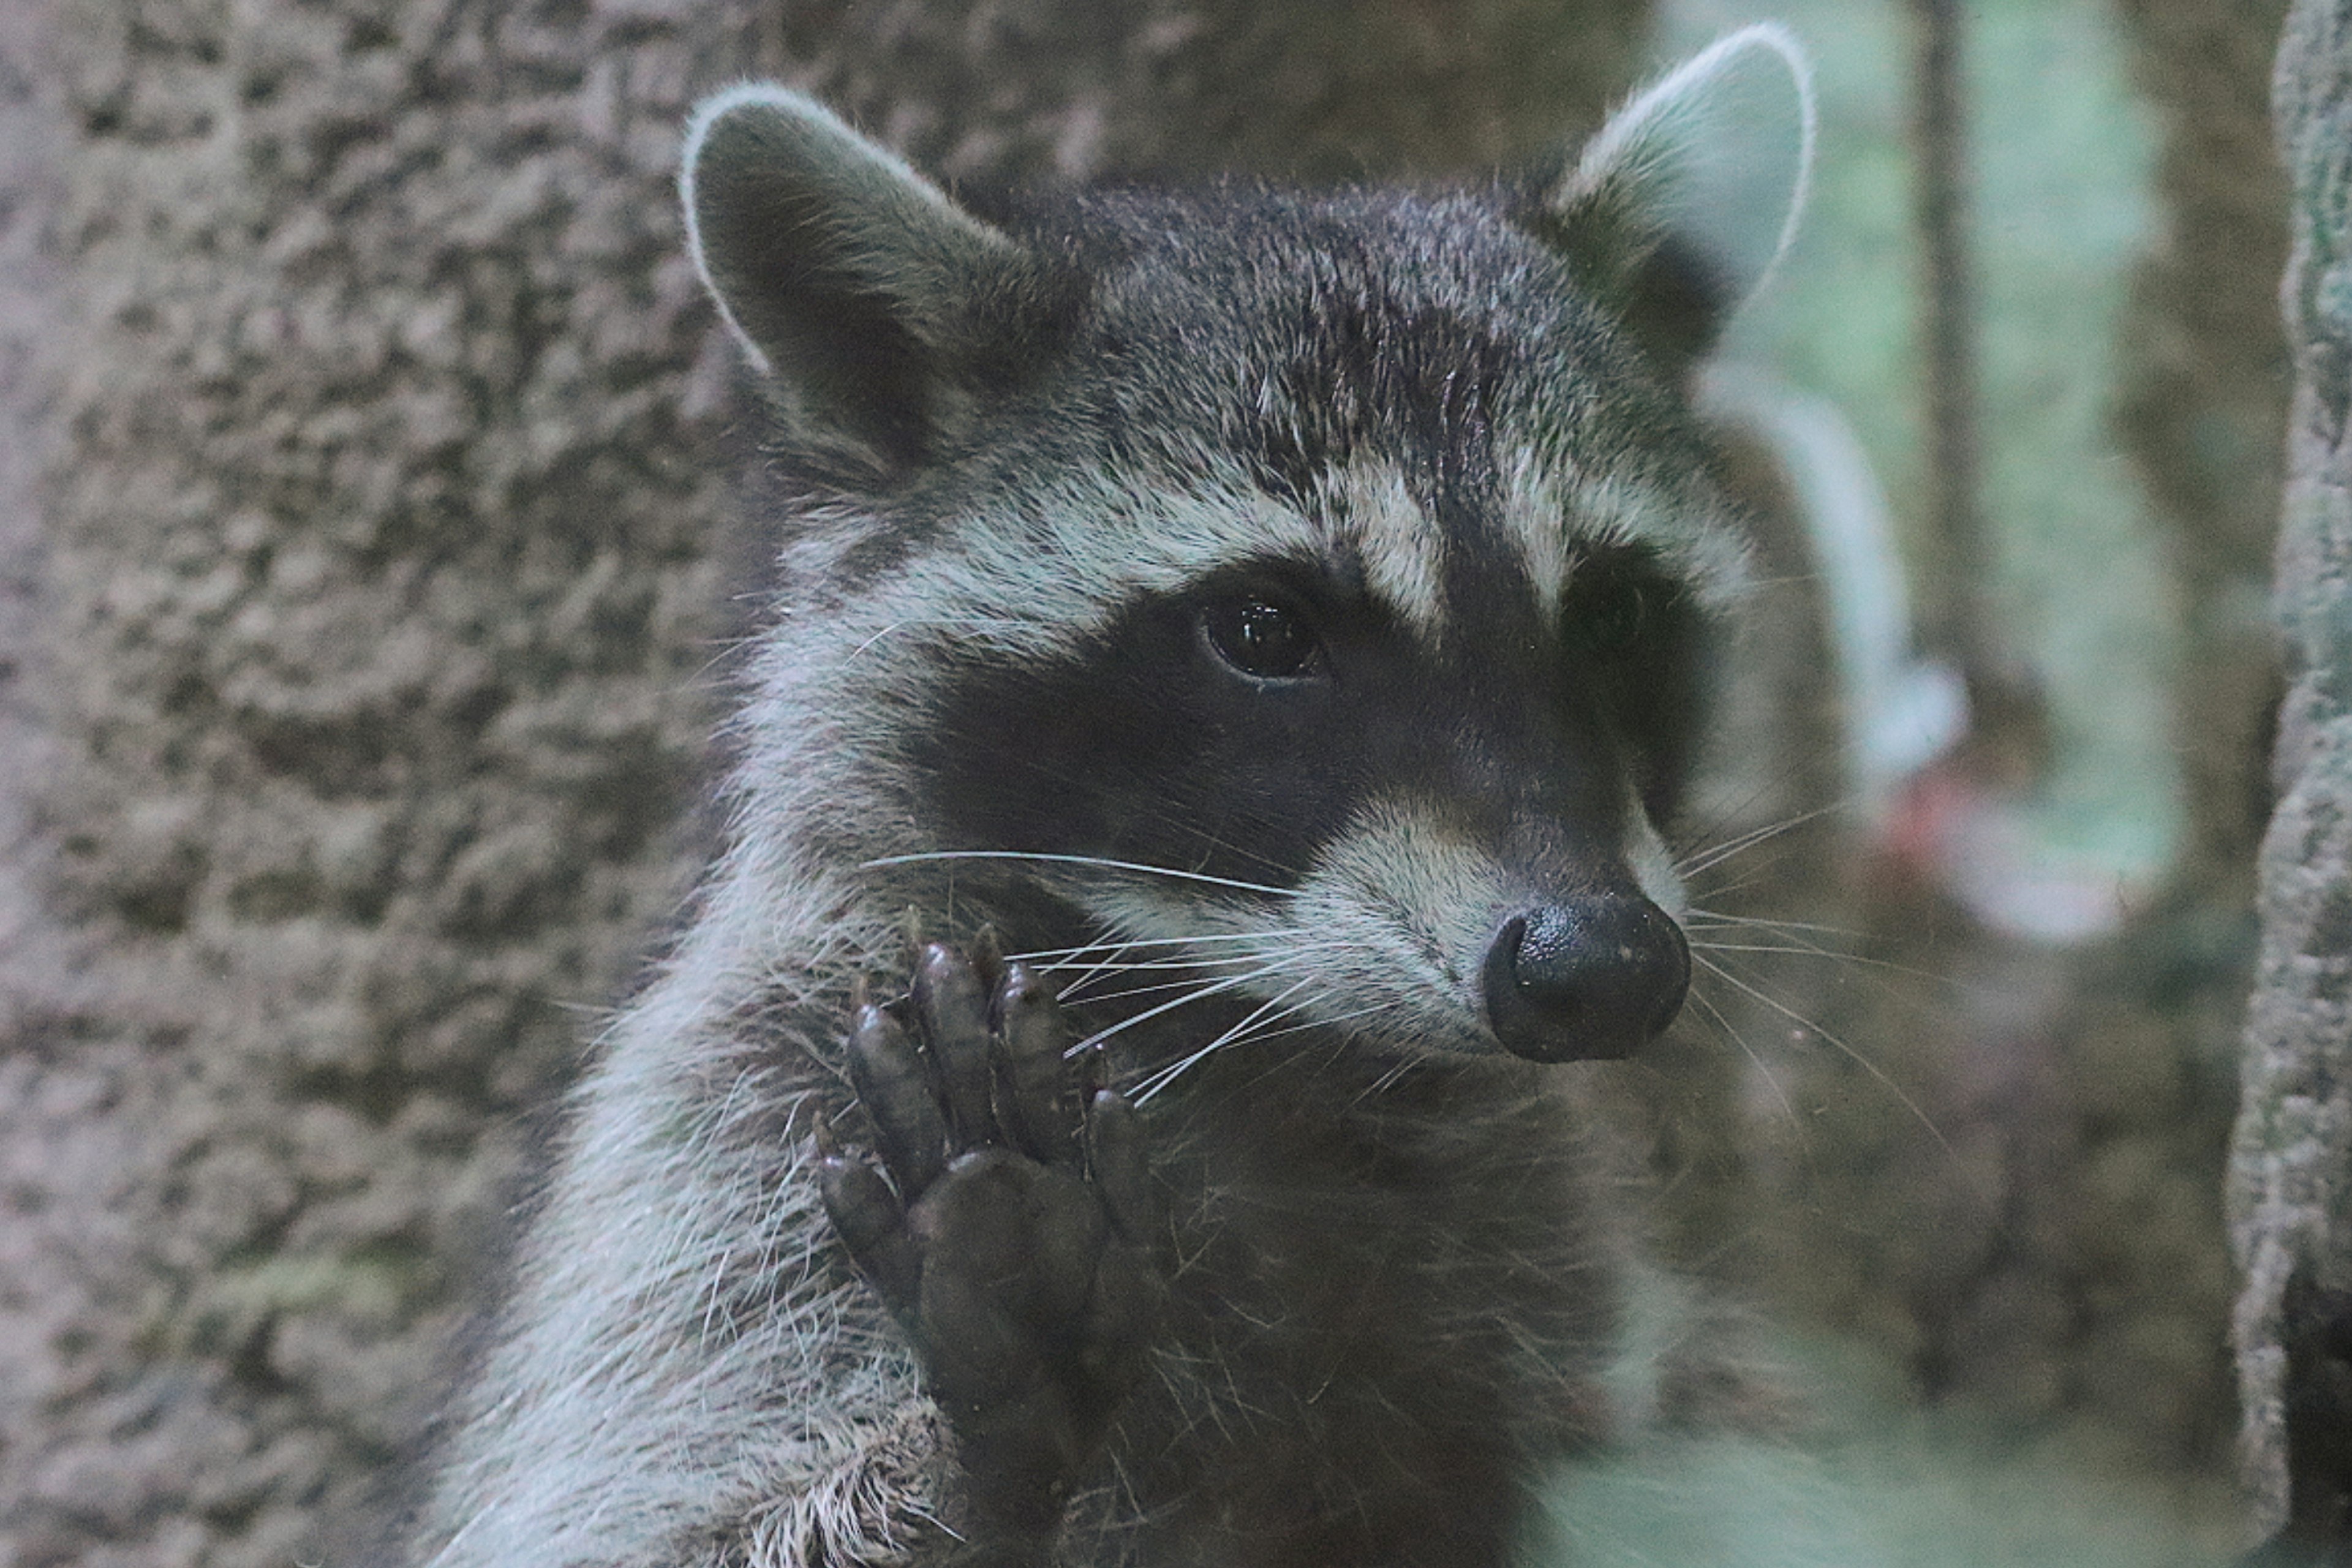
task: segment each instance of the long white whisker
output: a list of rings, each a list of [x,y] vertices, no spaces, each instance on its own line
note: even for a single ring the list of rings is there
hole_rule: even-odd
[[[1086,967],[1085,972],[1062,988],[1062,1000],[1073,1002],[1106,1000],[1137,992],[1087,994],[1087,988],[1108,975],[1189,969],[1213,969],[1235,964],[1262,962],[1267,955],[1257,948],[1225,955],[1210,955],[1195,959],[1159,957],[1129,962],[1125,955],[1133,948],[1148,944],[1143,941],[1122,942],[1113,938],[1066,952],[1075,955],[1099,952],[1105,956]],[[1076,956],[1069,961],[1043,965],[1048,973],[1076,967]],[[1151,939],[1160,945],[1188,939]],[[1216,941],[1258,940],[1220,936]],[[1318,948],[1336,945],[1327,942],[1314,944]],[[1146,990],[1164,987],[1141,987]]]
[[[1686,933],[1692,935],[1692,946],[1712,952],[1752,952],[1816,957],[1838,963],[1885,971],[1942,987],[1957,987],[1958,982],[1948,975],[1921,967],[1840,949],[1807,940],[1802,933],[1812,930],[1856,941],[1863,940],[1853,933],[1792,921],[1777,921],[1727,917],[1710,922],[1685,923]],[[1765,936],[1786,934],[1785,943],[1738,943],[1711,940],[1699,940],[1698,933],[1741,925],[1758,926]]]
[[[1240,1040],[1255,1023],[1275,1010],[1291,995],[1313,983],[1312,975],[1299,979],[1261,1005],[1238,1023],[1204,1046],[1147,1077],[1131,1098],[1138,1106],[1145,1103],[1181,1074],[1217,1051]]]
[[[1069,1005],[1092,1005],[1108,1003],[1187,988],[1197,984],[1200,976],[1184,976],[1130,985],[1123,989],[1083,994],[1075,986],[1063,993],[1060,1000]]]
[[[1201,883],[1288,899],[1298,897],[1297,890],[1167,868],[1094,857],[1052,853],[972,850],[928,852],[881,858],[862,863],[862,870],[935,861],[972,860],[1007,860],[1062,864],[1134,872]]]
[[[1696,850],[1688,858],[1678,862],[1676,869],[1685,878],[1696,877],[1728,859],[1774,837],[1843,808],[1841,805],[1829,805],[1815,808],[1758,828],[1706,848]]]
[[[1690,945],[1716,952],[1759,952],[1806,955],[1843,959],[1852,957],[1855,962],[1871,962],[1857,955],[1842,954],[1818,945],[1790,942],[1776,943],[1761,942],[1738,943],[1709,940],[1704,941],[1694,940]]]
[[[1770,858],[1748,862],[1739,868],[1739,874],[1729,880],[1711,883],[1706,889],[1707,897],[1718,899],[1731,897],[1759,886],[1771,886],[1780,870],[1785,855],[1776,854]]]
[[[1200,976],[1185,976],[1136,984],[1125,990],[1078,995],[1076,984],[1062,994],[1061,1000],[1073,1003],[1097,1004],[1175,989],[1194,984]],[[1275,967],[1287,967],[1318,950],[1312,948],[1296,949],[1278,954],[1251,953],[1204,962],[1196,967],[1207,969],[1227,969],[1237,963],[1269,963]],[[1138,965],[1122,967],[1117,972],[1122,975],[1142,970],[1185,967],[1181,965]]]
[[[1848,940],[1862,941],[1862,933],[1848,928],[1836,927],[1820,923],[1740,914],[1697,909],[1687,910],[1690,919],[1729,925],[1741,925],[1778,931],[1811,932]]]
[[[1124,957],[1139,942],[1110,934],[1078,947],[1052,951],[1058,960],[1044,964],[1046,971],[1057,973],[1077,967],[1091,955],[1101,955],[1087,964],[1083,973],[1062,986],[1062,995],[1069,1000],[1104,973],[1122,968]],[[1046,956],[1043,952],[1017,955],[1020,960],[1033,960]]]
[[[1740,943],[1694,940],[1691,948],[1714,952],[1769,953],[1819,958],[1839,964],[1882,971],[1941,986],[1955,986],[1958,983],[1951,977],[1916,966],[1863,954],[1846,952],[1819,944],[1805,942],[1770,943]]]
[[[1805,1131],[1792,1100],[1764,1058],[1748,1042],[1719,1007],[1707,998],[1695,994],[1689,997],[1694,1005],[1701,1009],[1714,1030],[1735,1044],[1761,1075],[1791,1126],[1797,1128],[1801,1138]]]
[[[1829,1043],[1885,1088],[1928,1132],[1948,1154],[1957,1154],[1948,1139],[1906,1091],[1879,1066],[1835,1035],[1826,1031],[1789,1006],[1702,952],[1694,952],[1694,959],[1720,978],[1775,1011],[1802,1029]]]
[[[1215,981],[1114,1024],[1082,1039],[1067,1048],[1065,1053],[1066,1058],[1075,1058],[1085,1051],[1097,1047],[1111,1037],[1182,1005],[1214,995],[1279,972],[1289,965],[1288,961],[1278,960],[1254,970]]]
[[[1110,967],[1119,975],[1209,971],[1263,961],[1275,956],[1286,957],[1303,953],[1330,950],[1345,944],[1334,942],[1293,945],[1279,951],[1251,951],[1187,959],[1171,957],[1118,962],[1115,966],[1106,964],[1094,967]],[[1057,966],[1045,965],[1041,972],[1052,973]]]
[[[1087,965],[1082,972],[1063,989],[1063,995],[1073,999],[1088,985],[1106,974],[1118,973],[1131,944],[1112,941],[1096,944],[1095,950],[1101,955]],[[1056,966],[1060,968],[1074,967],[1077,961],[1074,959],[1071,963]]]
[[[1091,1006],[1171,992],[1232,975],[1234,972],[1229,969],[1171,978],[1139,982],[1118,989],[1084,992],[1067,991],[1062,994],[1061,1000],[1072,1005]],[[1269,961],[1265,955],[1256,955],[1253,962],[1262,963],[1274,962],[1277,968],[1292,967],[1287,956],[1279,961]]]
[[[1112,937],[1074,948],[1039,950],[1006,955],[1008,962],[1051,962],[1097,952],[1114,945],[1129,948],[1186,946],[1197,944],[1245,942],[1307,934],[1309,928],[1276,928],[1255,931],[1139,939],[1121,942]]]
[[[1243,1044],[1255,1045],[1288,1035],[1332,1027],[1357,1018],[1374,1015],[1389,1010],[1394,1004],[1384,1001],[1331,1015],[1309,1017],[1300,1022],[1276,1027],[1261,1027],[1245,1039],[1229,1042],[1227,1047]],[[1332,994],[1325,990],[1285,1009],[1276,1018],[1290,1016],[1311,1008]]]
[[[893,622],[880,628],[847,652],[838,663],[845,665],[857,658],[877,644],[908,628],[922,626],[1006,627],[1030,629],[1046,624],[1037,619],[998,616],[938,617],[911,617]]]
[[[1373,1015],[1386,1010],[1394,1004],[1384,1001],[1334,1015],[1312,1018],[1301,1023],[1266,1030],[1254,1037],[1253,1043],[1309,1029],[1326,1027],[1359,1017]],[[1301,1008],[1310,1005],[1320,997],[1300,1005]]]

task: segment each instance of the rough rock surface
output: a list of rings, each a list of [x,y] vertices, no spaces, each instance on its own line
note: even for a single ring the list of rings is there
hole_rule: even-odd
[[[2274,773],[2279,802],[2260,856],[2263,948],[2243,1056],[2243,1094],[2229,1192],[2233,1241],[2247,1280],[2235,1321],[2244,1414],[2242,1452],[2257,1530],[2267,1535],[2287,1517],[2282,1308],[2296,1276],[2332,1291],[2352,1289],[2352,5],[2344,0],[2297,0],[2282,39],[2273,91],[2279,142],[2294,186],[2294,249],[2282,297],[2296,374],[2273,600],[2284,637],[2289,689],[2281,715]]]

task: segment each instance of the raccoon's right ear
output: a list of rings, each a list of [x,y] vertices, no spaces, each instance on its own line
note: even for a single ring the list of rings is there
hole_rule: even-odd
[[[680,185],[690,245],[698,271],[749,360],[803,438],[849,455],[885,476],[919,462],[978,398],[1000,391],[1061,337],[1081,293],[1074,279],[968,213],[893,153],[863,137],[811,98],[772,84],[752,83],[721,91],[700,105],[689,126]]]
[[[1727,316],[1760,288],[1793,239],[1810,187],[1817,116],[1810,62],[1792,33],[1767,22],[1728,33],[1631,99],[1580,149],[1537,173],[1518,192],[1516,217],[1564,257],[1584,283],[1673,369],[1681,370],[1706,351]]]

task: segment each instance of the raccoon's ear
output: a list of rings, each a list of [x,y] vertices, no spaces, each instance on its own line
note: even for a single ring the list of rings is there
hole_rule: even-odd
[[[801,434],[888,472],[917,463],[979,398],[1002,388],[1056,338],[1075,305],[1076,285],[1000,231],[970,215],[893,153],[861,136],[815,100],[773,84],[737,86],[705,100],[690,121],[680,184],[693,259],[730,329]]]
[[[1678,369],[1707,351],[1724,321],[1761,286],[1793,239],[1810,186],[1817,115],[1810,62],[1792,33],[1768,22],[1727,34],[1633,98],[1589,141],[1522,187],[1517,216],[1566,258],[1581,279],[1653,349]]]

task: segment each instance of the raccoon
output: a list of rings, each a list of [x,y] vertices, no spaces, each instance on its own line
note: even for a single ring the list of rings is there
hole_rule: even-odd
[[[777,532],[778,582],[747,660],[727,848],[672,956],[604,1040],[525,1239],[515,1293],[460,1415],[423,1547],[435,1564],[1499,1564],[1515,1560],[1528,1500],[1556,1467],[1695,1411],[1716,1373],[1643,1308],[1664,1290],[1633,1242],[1632,1181],[1592,1110],[1590,1061],[1633,1053],[1676,1017],[1692,968],[1664,838],[1690,769],[1709,630],[1738,600],[1745,550],[1675,374],[1627,321],[1665,282],[1735,299],[1745,280],[1666,238],[1659,207],[1696,104],[1748,63],[1802,67],[1785,34],[1763,27],[1727,37],[1623,109],[1579,155],[1482,190],[1095,189],[959,201],[799,93],[746,85],[710,99],[691,122],[682,187],[695,261],[774,414],[763,486]]]

